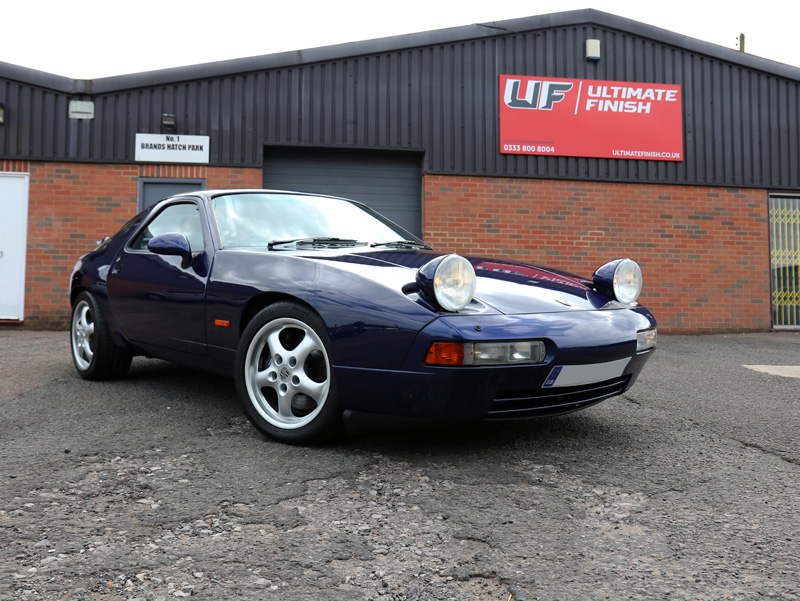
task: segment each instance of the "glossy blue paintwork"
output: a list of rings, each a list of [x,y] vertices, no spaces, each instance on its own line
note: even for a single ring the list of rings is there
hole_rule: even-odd
[[[399,291],[341,267],[341,261],[317,260],[305,254],[264,251],[221,251],[217,253],[212,279],[208,287],[208,311],[210,319],[230,320],[232,327],[223,329],[215,328],[209,332],[209,344],[236,350],[238,333],[244,326],[247,305],[262,294],[282,294],[307,304],[320,314],[328,327],[335,364],[375,368],[399,368],[410,345],[421,328],[437,316]],[[371,265],[362,265],[362,272],[377,269],[389,279],[400,275],[399,281],[413,282],[414,274],[410,269],[373,261]],[[380,348],[380,352],[368,352],[371,345]]]
[[[497,393],[540,388],[553,366],[606,362],[630,356],[631,360],[624,372],[626,388],[632,385],[650,353],[636,353],[636,331],[656,327],[655,318],[643,307],[624,308],[585,279],[554,270],[508,261],[470,256],[478,281],[475,301],[456,314],[439,310],[417,280],[418,270],[443,255],[434,251],[356,248],[282,250],[221,248],[210,207],[210,195],[198,194],[177,200],[196,203],[202,216],[205,247],[194,252],[188,262],[182,240],[168,235],[155,239],[157,249],[134,251],[125,247],[164,203],[137,216],[116,236],[80,260],[71,277],[72,298],[85,288],[95,293],[109,323],[115,343],[134,352],[231,375],[241,333],[252,315],[271,302],[285,298],[307,305],[318,313],[328,328],[335,379],[345,408],[364,412],[426,417],[482,417]],[[546,342],[547,356],[545,364],[508,367],[449,368],[425,366],[424,359],[430,344],[436,341],[499,341],[536,338]]]
[[[432,322],[420,333],[400,371],[378,374],[364,370],[347,369],[341,379],[342,394],[354,400],[347,406],[364,411],[374,411],[369,400],[381,389],[401,390],[403,394],[384,400],[386,413],[432,417],[455,415],[465,417],[481,417],[494,397],[502,392],[540,388],[553,366],[605,362],[628,357],[634,358],[623,373],[631,377],[628,387],[633,384],[649,354],[637,355],[635,337],[631,339],[630,332],[653,327],[656,323],[646,310],[635,311],[618,310],[514,315],[444,316]],[[548,354],[544,364],[531,366],[464,368],[431,367],[424,364],[425,353],[433,341],[461,340],[480,341],[520,339],[544,339]],[[442,395],[441,387],[449,391]]]

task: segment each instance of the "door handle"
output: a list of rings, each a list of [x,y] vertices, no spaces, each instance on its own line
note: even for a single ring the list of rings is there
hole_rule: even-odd
[[[113,265],[111,269],[111,273],[115,274],[119,272],[119,268],[121,267],[122,259],[123,259],[122,254],[115,259],[115,260]]]

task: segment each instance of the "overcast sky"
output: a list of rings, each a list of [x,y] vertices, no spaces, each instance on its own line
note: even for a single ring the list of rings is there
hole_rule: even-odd
[[[4,2],[0,32],[0,61],[79,79],[89,79],[344,43],[416,32],[585,8],[594,8],[737,50],[739,33],[746,34],[746,52],[800,68],[800,3],[796,0],[761,0],[757,2],[717,2],[677,0],[658,2],[651,0],[540,1],[536,0],[403,0],[383,3],[378,0],[214,0],[130,0],[124,3],[107,0],[35,0],[33,2]]]

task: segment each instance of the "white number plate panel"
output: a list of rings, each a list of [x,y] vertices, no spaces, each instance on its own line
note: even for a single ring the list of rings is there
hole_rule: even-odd
[[[561,387],[576,386],[600,382],[620,377],[631,359],[627,358],[609,362],[593,364],[556,366],[552,369],[543,387]]]

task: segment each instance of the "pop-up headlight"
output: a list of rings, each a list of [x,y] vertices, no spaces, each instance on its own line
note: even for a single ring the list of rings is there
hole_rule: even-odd
[[[469,261],[458,255],[452,254],[434,259],[420,268],[417,274],[417,283],[420,290],[427,299],[436,303],[444,310],[454,312],[461,310],[471,302],[475,294],[476,282],[475,272]]]
[[[634,304],[641,292],[642,286],[642,273],[638,264],[630,259],[619,259],[606,264],[597,270],[593,276],[593,282],[597,290],[603,294],[618,301],[623,304],[630,305]]]

